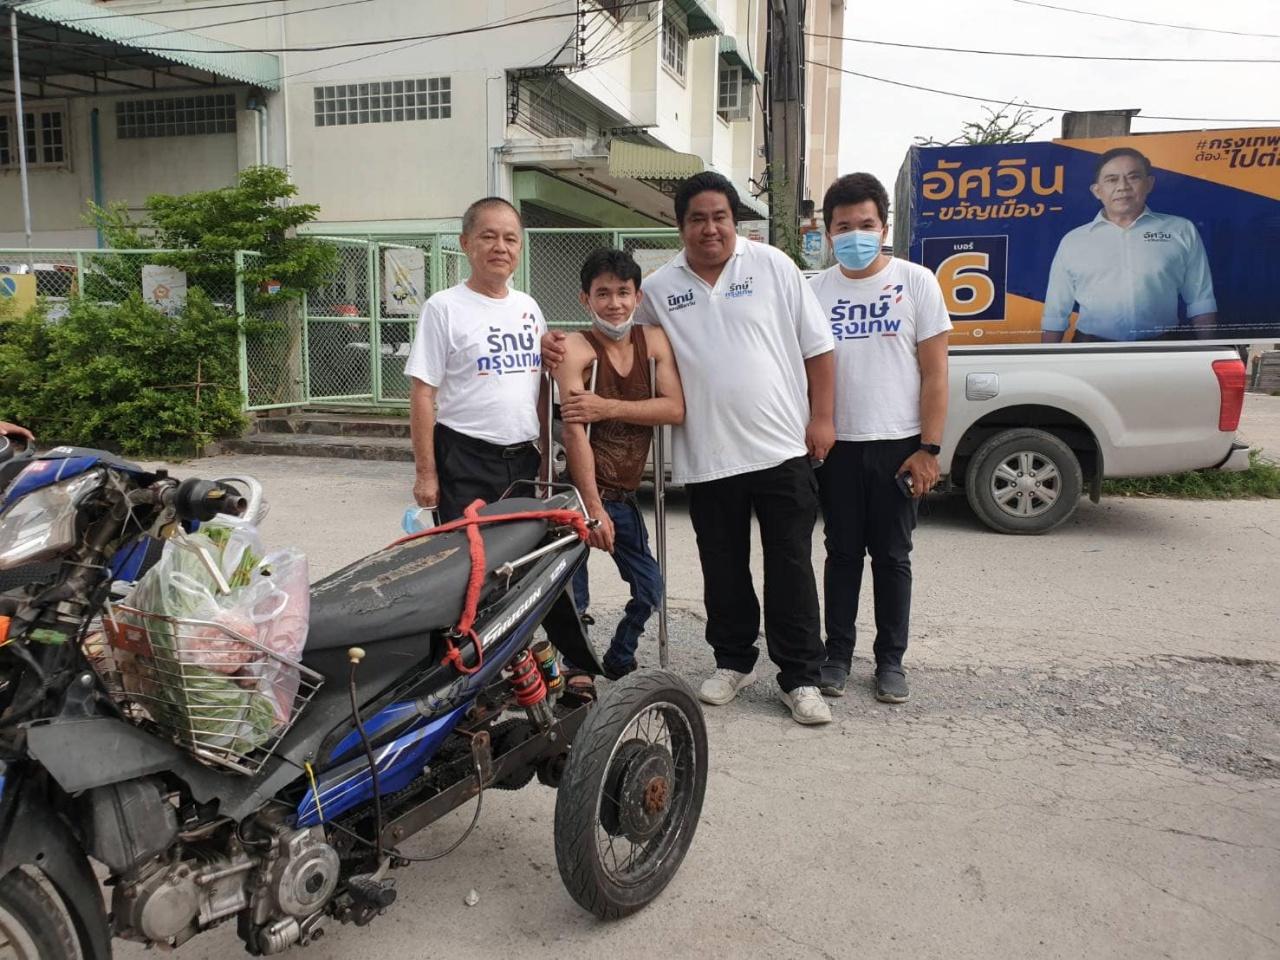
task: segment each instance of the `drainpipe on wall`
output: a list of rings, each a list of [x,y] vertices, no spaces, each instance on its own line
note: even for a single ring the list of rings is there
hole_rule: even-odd
[[[258,147],[258,166],[270,164],[270,158],[268,136],[268,114],[266,105],[255,97],[251,97],[247,102],[245,109],[257,113],[259,134]]]
[[[90,113],[90,146],[93,200],[95,204],[100,208],[104,206],[104,198],[100,138],[100,112],[98,108],[93,108]],[[97,247],[101,249],[104,245],[103,232],[100,225],[97,229]]]

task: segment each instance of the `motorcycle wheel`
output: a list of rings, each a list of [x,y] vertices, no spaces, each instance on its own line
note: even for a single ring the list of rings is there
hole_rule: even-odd
[[[79,956],[76,938],[66,915],[54,898],[35,880],[20,869],[16,869],[0,879],[0,960],[76,960]]]
[[[707,773],[707,742],[705,722],[695,695],[682,679],[666,671],[650,670],[633,673],[611,686],[591,710],[573,742],[557,797],[554,828],[556,857],[562,880],[575,902],[602,919],[617,919],[639,910],[656,898],[676,873],[694,837],[704,797]]]

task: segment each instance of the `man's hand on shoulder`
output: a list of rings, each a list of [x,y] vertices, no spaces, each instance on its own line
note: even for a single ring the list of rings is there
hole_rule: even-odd
[[[541,338],[542,363],[544,368],[550,373],[554,373],[567,356],[566,334],[559,330],[550,330]]]

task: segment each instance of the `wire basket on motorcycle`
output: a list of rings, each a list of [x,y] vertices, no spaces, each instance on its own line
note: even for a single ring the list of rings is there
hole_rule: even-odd
[[[122,602],[107,606],[101,638],[87,648],[109,690],[131,718],[159,730],[202,760],[247,774],[258,771],[323,681],[322,677],[299,663],[307,637],[309,616],[309,579],[305,555],[290,548],[267,553],[253,524],[221,517],[192,534],[180,534],[166,541],[160,560],[144,574]]]
[[[110,605],[102,621],[103,633],[85,644],[87,653],[112,696],[130,719],[163,733],[202,761],[245,774],[258,772],[323,682],[323,676],[220,623],[154,614],[119,603]]]

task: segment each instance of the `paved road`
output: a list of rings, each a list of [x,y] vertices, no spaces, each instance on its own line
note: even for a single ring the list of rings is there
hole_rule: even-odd
[[[578,910],[560,886],[552,849],[553,792],[539,787],[489,797],[477,835],[445,862],[400,873],[400,903],[366,930],[336,927],[306,957],[564,957],[839,958],[877,954],[921,958],[1268,958],[1280,957],[1280,579],[1280,502],[1194,503],[1140,499],[1085,503],[1070,524],[1047,538],[1006,538],[982,529],[959,500],[931,500],[918,537],[912,704],[890,709],[871,699],[865,659],[829,728],[801,729],[785,716],[766,677],[735,705],[709,710],[711,771],[703,819],[690,857],[663,899],[621,924],[602,924]],[[271,541],[305,548],[321,576],[392,538],[410,486],[408,465],[222,457],[198,464],[201,472],[249,470],[264,480],[274,508],[265,528]],[[675,496],[670,510],[674,669],[695,682],[709,666],[700,617],[701,580],[684,504]],[[617,613],[623,595],[603,555],[593,558],[593,589],[602,621]],[[224,960],[240,947],[228,928],[188,943],[178,956]],[[466,825],[459,814],[405,845],[410,854],[440,850]],[[140,959],[143,950],[124,945],[117,956]],[[463,905],[472,888],[480,903]]]

